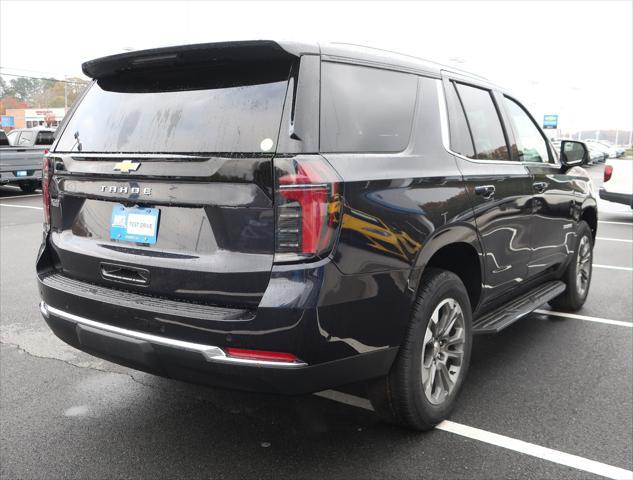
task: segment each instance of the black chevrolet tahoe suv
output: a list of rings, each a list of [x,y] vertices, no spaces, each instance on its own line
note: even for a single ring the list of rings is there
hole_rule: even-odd
[[[557,153],[530,114],[516,98],[483,78],[422,60],[375,49],[338,44],[318,45],[265,41],[247,41],[144,50],[101,58],[83,64],[83,72],[95,80],[67,117],[44,163],[45,232],[37,263],[42,315],[54,333],[68,344],[102,358],[151,373],[202,384],[255,391],[301,394],[364,381],[376,411],[386,419],[420,430],[427,430],[448,416],[467,374],[473,334],[495,333],[547,302],[559,310],[579,310],[589,290],[597,211],[592,183],[580,165],[588,154],[582,142],[563,141]]]

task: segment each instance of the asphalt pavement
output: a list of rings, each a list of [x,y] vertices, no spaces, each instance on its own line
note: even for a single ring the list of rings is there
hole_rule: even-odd
[[[451,419],[429,433],[419,434],[381,423],[369,410],[360,385],[312,396],[285,397],[228,391],[191,385],[130,370],[84,354],[62,343],[50,332],[39,315],[34,260],[41,238],[41,197],[6,187],[0,188],[0,479],[115,478],[457,478],[480,479],[500,478],[557,479],[594,478],[633,478],[633,214],[629,207],[601,202],[591,290],[585,307],[573,317],[534,313],[495,336],[475,337],[470,374]],[[588,168],[597,189],[601,182],[602,164]]]

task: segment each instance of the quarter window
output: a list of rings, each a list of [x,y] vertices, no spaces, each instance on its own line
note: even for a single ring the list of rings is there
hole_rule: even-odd
[[[322,68],[321,141],[321,150],[325,152],[398,152],[404,150],[409,142],[416,99],[417,85],[417,76],[409,74],[366,67],[328,62],[323,62]]]
[[[510,160],[507,144],[498,113],[489,90],[460,84],[456,84],[459,95],[468,120],[473,139],[475,150],[474,155],[469,158],[489,160]]]
[[[549,156],[546,142],[539,130],[525,110],[518,104],[510,98],[504,97],[504,101],[506,108],[511,120],[516,139],[518,156],[520,161],[531,162],[549,162]]]

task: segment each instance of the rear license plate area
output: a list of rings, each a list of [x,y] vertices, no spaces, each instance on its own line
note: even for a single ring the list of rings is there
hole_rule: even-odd
[[[136,207],[126,207],[120,204],[115,204],[112,209],[110,228],[110,240],[122,241],[152,245],[156,243],[157,238],[160,210],[156,208]]]
[[[27,171],[23,170],[20,170],[15,172],[16,177],[26,177],[27,175]]]

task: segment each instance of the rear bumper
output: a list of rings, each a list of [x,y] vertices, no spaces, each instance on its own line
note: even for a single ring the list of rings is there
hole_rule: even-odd
[[[262,392],[290,394],[306,394],[350,383],[386,373],[389,369],[397,352],[397,348],[387,348],[338,360],[312,365],[301,362],[276,362],[233,358],[227,357],[223,349],[217,346],[190,342],[118,327],[69,313],[41,302],[40,309],[43,317],[54,333],[65,342],[90,354],[142,371],[185,381],[221,387]]]
[[[12,171],[4,171],[0,172],[0,184],[20,183],[23,182],[41,181],[42,177],[42,173],[41,170],[37,170],[26,168],[24,170],[28,174],[25,176],[17,176],[17,172],[21,170],[19,169]]]
[[[633,194],[617,193],[608,191],[603,188],[599,188],[599,195],[601,199],[612,202],[617,203],[628,205],[633,208]]]

